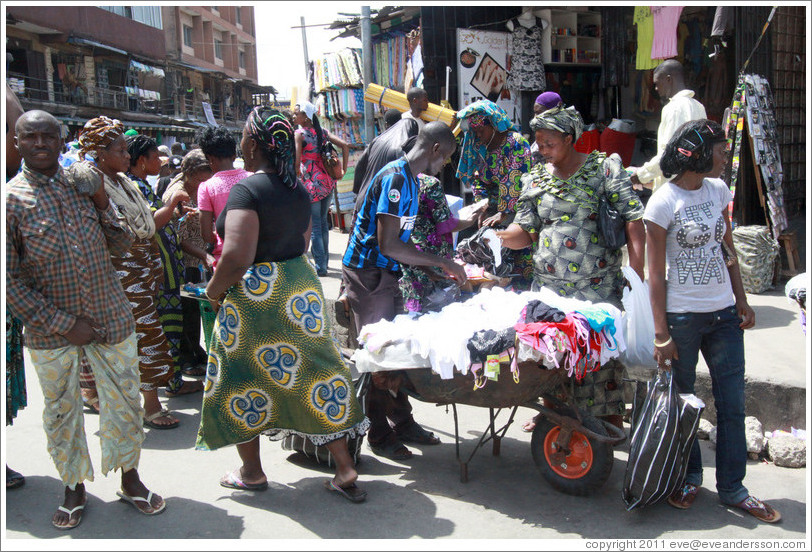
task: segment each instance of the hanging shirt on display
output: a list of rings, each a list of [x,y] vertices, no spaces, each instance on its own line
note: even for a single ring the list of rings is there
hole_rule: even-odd
[[[652,69],[658,66],[661,60],[653,60],[651,54],[654,37],[654,23],[651,8],[647,6],[636,6],[634,9],[634,17],[633,21],[637,28],[637,41],[636,70],[643,70]]]
[[[541,37],[542,28],[538,26],[527,28],[520,23],[516,25],[511,34],[511,53],[512,59],[507,80],[507,88],[517,90],[546,90],[545,70],[542,61]]]
[[[677,28],[683,7],[681,6],[656,6],[651,8],[653,22],[653,40],[651,52],[651,58],[667,59],[678,56],[677,39]]]

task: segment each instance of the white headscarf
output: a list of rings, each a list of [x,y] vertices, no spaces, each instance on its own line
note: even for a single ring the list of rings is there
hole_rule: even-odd
[[[308,119],[312,119],[317,110],[316,106],[310,102],[304,101],[298,103],[299,109],[304,112]]]

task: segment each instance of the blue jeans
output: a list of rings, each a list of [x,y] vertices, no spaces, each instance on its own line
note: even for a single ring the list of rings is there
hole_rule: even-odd
[[[709,368],[717,417],[716,472],[717,491],[722,502],[728,504],[736,504],[747,498],[750,492],[742,484],[746,471],[747,453],[744,422],[745,414],[744,379],[745,366],[744,355],[743,330],[739,326],[741,320],[734,306],[714,312],[706,313],[666,313],[671,336],[677,348],[679,359],[674,359],[672,367],[674,380],[680,393],[694,393],[698,355],[700,350]],[[701,486],[703,473],[699,442],[695,441],[690,456],[685,482]]]
[[[311,251],[318,275],[326,275],[329,255],[328,243],[329,239],[328,210],[332,200],[332,195],[328,195],[326,198],[311,203],[312,232],[311,233]]]

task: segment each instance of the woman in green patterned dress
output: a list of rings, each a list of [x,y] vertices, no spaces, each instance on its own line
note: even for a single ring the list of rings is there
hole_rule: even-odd
[[[591,302],[607,302],[621,308],[620,300],[623,283],[621,265],[623,257],[622,250],[610,250],[598,228],[598,206],[600,197],[604,195],[624,219],[630,265],[644,280],[645,231],[642,219],[644,209],[618,156],[594,151],[587,155],[576,151],[573,146],[583,131],[583,121],[575,108],[556,107],[538,115],[530,122],[544,162],[537,164],[524,179],[524,188],[518,203],[516,218],[507,230],[498,232],[504,247],[519,249],[535,244],[533,288],[545,287],[561,295]],[[576,403],[591,415],[604,417],[621,428],[625,408],[621,384],[623,365],[612,359],[596,372],[590,372],[576,389]],[[523,429],[532,431],[532,424],[524,424]]]
[[[362,502],[367,494],[356,486],[357,475],[346,441],[364,433],[369,425],[356,399],[351,376],[332,339],[329,319],[324,316],[323,290],[314,269],[305,256],[310,235],[310,195],[294,175],[294,130],[283,114],[267,107],[256,107],[249,116],[240,142],[247,170],[255,172],[232,187],[226,207],[217,220],[215,228],[224,241],[223,253],[205,293],[218,313],[211,339],[197,449],[210,450],[235,444],[243,465],[219,480],[223,487],[259,491],[269,486],[260,461],[259,435],[266,434],[277,441],[292,433],[308,438],[314,445],[325,445],[336,461],[336,476],[325,483],[326,488],[354,502]]]

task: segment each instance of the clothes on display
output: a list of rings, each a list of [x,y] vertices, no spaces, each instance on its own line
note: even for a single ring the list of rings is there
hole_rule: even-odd
[[[517,90],[530,90],[537,91],[546,89],[545,70],[542,61],[542,27],[535,25],[537,18],[533,17],[533,26],[527,28],[521,22],[515,24],[509,41],[510,47],[509,53],[510,59],[508,70],[507,88]]]
[[[382,36],[379,41],[373,43],[373,82],[387,87],[403,89],[406,78],[406,69],[410,59],[407,34],[401,31],[392,31]]]
[[[662,60],[652,59],[651,53],[654,37],[654,22],[651,8],[647,6],[636,6],[634,9],[634,17],[633,21],[637,28],[637,44],[636,63],[635,68],[638,70],[646,70],[656,68]]]
[[[543,289],[536,292],[508,292],[501,288],[483,290],[463,303],[454,303],[439,311],[418,316],[400,315],[391,320],[363,326],[359,334],[359,343],[365,346],[352,356],[359,371],[423,368],[429,366],[444,379],[452,379],[455,369],[464,374],[471,370],[477,373],[482,369],[482,357],[495,353],[489,342],[499,343],[501,353],[512,328],[516,332],[517,344],[529,346],[549,368],[565,367],[570,375],[579,379],[619,355],[625,348],[620,310],[608,303],[594,303],[561,297],[551,290]],[[555,309],[568,314],[559,322],[525,322],[528,305],[534,301],[531,313]],[[512,359],[514,364],[522,360],[518,350]],[[480,333],[489,330],[495,333]]]
[[[676,57],[678,52],[677,43],[677,28],[683,8],[682,6],[655,6],[650,8],[653,21],[653,29],[654,33],[652,42],[651,59],[665,59]]]

